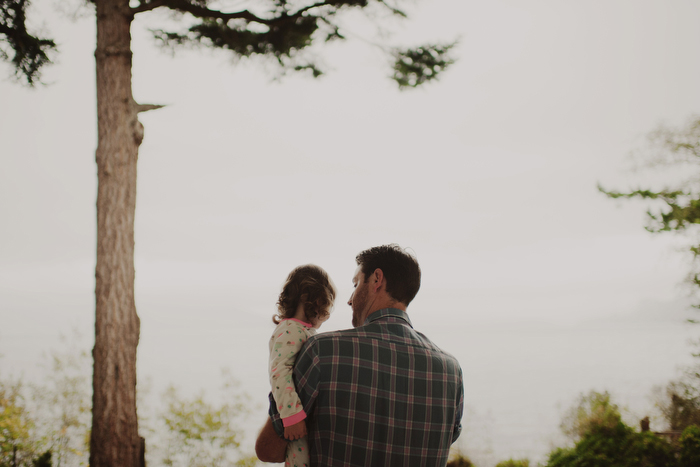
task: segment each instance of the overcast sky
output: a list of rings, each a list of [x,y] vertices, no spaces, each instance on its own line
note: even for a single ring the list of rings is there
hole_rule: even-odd
[[[288,271],[310,261],[327,269],[340,289],[335,313],[322,330],[350,327],[348,300],[356,252],[373,245],[396,242],[415,251],[423,269],[423,289],[409,309],[416,328],[441,335],[469,373],[472,358],[459,348],[461,331],[487,326],[577,325],[595,319],[638,320],[640,315],[681,324],[686,290],[679,286],[688,268],[675,240],[643,231],[645,204],[610,201],[598,192],[595,184],[626,190],[655,176],[631,173],[629,155],[661,121],[677,126],[700,109],[699,4],[693,1],[434,0],[411,3],[408,20],[383,23],[394,35],[378,37],[359,14],[347,20],[348,35],[380,43],[409,45],[460,38],[456,63],[438,83],[400,93],[389,79],[388,60],[379,48],[355,39],[317,50],[329,72],[320,79],[291,75],[273,82],[274,66],[233,60],[224,53],[206,51],[160,52],[147,30],[166,19],[157,12],[138,18],[133,26],[133,93],[139,103],[167,104],[166,108],[141,115],[146,137],[140,150],[136,228],[136,300],[142,324],[139,370],[186,387],[207,386],[224,363],[264,390],[267,341],[276,295]],[[0,348],[2,368],[27,373],[58,335],[79,328],[90,346],[94,309],[96,146],[93,16],[70,20],[76,9],[35,0],[43,19],[35,23],[57,39],[61,54],[43,76],[49,86],[27,89],[7,79],[0,81]],[[672,369],[687,356],[680,343],[659,366]],[[237,357],[249,347],[257,368],[238,369]],[[669,341],[685,342],[682,325]],[[239,343],[241,329],[252,339]],[[9,66],[1,65],[0,74],[10,76]]]

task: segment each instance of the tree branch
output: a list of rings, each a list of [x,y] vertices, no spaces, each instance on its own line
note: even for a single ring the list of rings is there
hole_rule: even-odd
[[[261,18],[246,10],[230,13],[226,13],[201,6],[193,4],[186,0],[152,0],[149,2],[140,4],[139,6],[131,9],[131,13],[135,14],[151,10],[164,6],[176,11],[189,13],[198,18],[203,18],[220,19],[226,21],[233,19],[244,19],[249,22],[255,22],[263,24],[271,24],[280,18],[270,19]]]
[[[394,14],[400,16],[404,18],[407,18],[407,14],[403,11],[397,8],[390,5],[384,0],[379,0],[379,4],[380,3],[384,5]]]
[[[195,17],[221,19],[227,21],[231,19],[244,19],[249,22],[257,22],[263,24],[271,24],[283,18],[265,19],[255,15],[248,10],[244,10],[239,12],[225,13],[218,10],[212,10],[208,8],[193,4],[185,0],[152,0],[130,9],[133,15],[143,12],[148,11],[164,6],[174,10],[191,13]],[[306,6],[287,16],[290,17],[297,17],[309,10],[320,7],[330,5],[329,1],[326,0]],[[397,12],[399,11],[390,7],[393,11]]]
[[[149,2],[140,3],[138,7],[131,8],[130,10],[133,15],[143,12],[152,10],[165,5],[168,0],[152,0]]]
[[[136,108],[138,113],[143,112],[159,109],[165,107],[165,105],[145,104],[137,104]]]
[[[309,5],[298,10],[293,14],[289,16],[298,16],[307,11],[314,8],[325,6],[329,4],[326,0],[322,2],[317,3],[310,5]]]

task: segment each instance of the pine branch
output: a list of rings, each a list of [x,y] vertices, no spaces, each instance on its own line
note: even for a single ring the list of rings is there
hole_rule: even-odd
[[[193,3],[187,0],[153,0],[150,2],[141,4],[131,10],[133,14],[151,10],[160,7],[166,7],[172,10],[184,13],[189,13],[198,18],[219,19],[226,22],[233,19],[243,19],[249,22],[255,22],[268,25],[273,24],[281,18],[266,19],[261,18],[246,10],[229,13],[225,13],[217,10],[213,10]]]
[[[32,86],[40,80],[40,71],[46,65],[52,63],[49,54],[56,51],[57,47],[53,40],[34,36],[27,31],[26,24],[26,9],[28,5],[28,0],[0,0],[0,42],[6,42],[14,52],[12,59],[0,48],[0,60],[10,61],[15,68],[16,74],[25,78],[28,85]]]
[[[438,44],[434,45],[426,45],[412,49],[395,49],[391,52],[395,60],[394,71],[392,78],[399,85],[399,89],[415,88],[429,81],[437,79],[443,71],[455,62],[455,59],[450,56],[450,50],[457,45],[457,41],[449,44],[443,45]]]
[[[312,9],[317,8],[331,4],[327,1],[323,1],[323,2],[316,3],[311,5],[309,5],[298,10],[290,16],[296,17],[307,11]]]
[[[387,8],[394,14],[403,18],[407,18],[408,17],[406,13],[404,11],[390,5],[385,1],[383,0],[379,0],[379,3],[383,4],[386,8]]]
[[[145,2],[141,3],[138,7],[131,8],[132,15],[135,15],[139,13],[152,10],[160,7],[166,4],[167,0],[153,0],[149,2]]]

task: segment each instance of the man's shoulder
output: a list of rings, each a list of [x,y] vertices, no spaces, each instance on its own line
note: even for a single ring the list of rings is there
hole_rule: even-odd
[[[376,339],[381,339],[382,331],[382,327],[370,324],[355,328],[319,333],[311,336],[305,344],[305,349],[321,347],[328,349],[334,347],[340,343],[346,343],[369,342]]]
[[[309,344],[313,342],[340,341],[338,340],[350,340],[368,335],[367,330],[363,329],[364,327],[333,331],[329,332],[318,333],[313,336],[309,338]]]
[[[355,343],[368,343],[375,340],[379,341],[383,345],[396,345],[422,348],[426,352],[437,354],[459,366],[458,360],[451,354],[443,350],[425,335],[414,330],[409,326],[401,325],[388,330],[386,326],[379,323],[370,323],[359,327],[329,332],[320,333],[310,337],[305,347],[320,347],[328,348],[340,343],[350,342]]]

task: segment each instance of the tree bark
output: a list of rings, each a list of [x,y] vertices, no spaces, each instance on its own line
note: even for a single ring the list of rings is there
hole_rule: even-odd
[[[140,463],[141,442],[139,438],[136,408],[136,354],[139,337],[139,319],[136,313],[134,297],[134,226],[136,191],[136,169],[139,146],[143,137],[143,128],[137,118],[137,106],[132,97],[131,80],[132,61],[130,27],[133,17],[129,8],[129,0],[96,0],[97,42],[95,55],[96,65],[98,140],[96,155],[98,174],[97,217],[96,306],[93,382],[93,414],[90,444],[90,467],[137,467]]]

